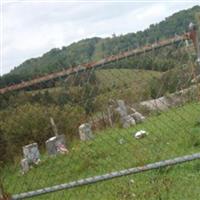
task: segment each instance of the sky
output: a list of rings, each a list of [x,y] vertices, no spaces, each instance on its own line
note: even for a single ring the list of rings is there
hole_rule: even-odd
[[[11,0],[1,0],[1,13],[0,28],[1,48],[0,57],[1,59],[0,74],[3,75],[29,58],[38,57],[53,48],[60,48],[82,39],[96,36],[99,37],[106,37],[111,36],[114,32],[116,35],[125,34],[131,32],[136,32],[148,28],[150,24],[157,23],[163,20],[174,13],[184,9],[187,9],[200,4],[198,0],[190,0],[180,1],[170,0],[166,1],[158,0],[150,1],[152,0],[128,1],[119,1],[109,0],[95,1],[89,0],[85,1],[53,0],[19,0],[15,1]]]

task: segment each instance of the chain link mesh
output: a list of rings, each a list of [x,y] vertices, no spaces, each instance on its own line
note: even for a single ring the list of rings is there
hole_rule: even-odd
[[[35,79],[30,82],[22,82],[18,87],[14,84],[6,88],[1,88],[0,139],[1,165],[0,169],[1,179],[4,189],[3,195],[8,199],[21,199],[25,198],[38,199],[145,199],[183,199],[183,193],[187,199],[200,198],[200,193],[198,188],[199,180],[200,160],[171,167],[171,165],[198,159],[200,148],[200,115],[199,92],[199,67],[196,61],[196,54],[192,44],[186,45],[185,39],[178,36],[172,39],[163,41],[134,50],[121,49],[120,55],[107,57],[98,62],[81,65]],[[133,173],[143,172],[152,169],[158,170],[133,175]],[[59,191],[67,188],[71,190]]]

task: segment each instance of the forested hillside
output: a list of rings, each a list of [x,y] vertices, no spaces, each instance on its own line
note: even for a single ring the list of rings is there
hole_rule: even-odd
[[[136,33],[129,33],[125,35],[116,36],[114,33],[112,37],[104,38],[97,38],[85,39],[78,42],[70,45],[66,47],[62,47],[61,49],[55,48],[46,53],[40,57],[30,59],[26,61],[20,65],[14,68],[10,73],[5,75],[0,78],[0,87],[2,87],[9,84],[22,82],[20,81],[24,80],[28,80],[35,77],[55,71],[82,63],[97,60],[105,56],[115,54],[121,51],[127,50],[129,48],[134,48],[166,38],[173,36],[176,34],[183,34],[186,30],[190,21],[194,22],[195,20],[196,13],[200,12],[200,6],[196,6],[190,9],[181,11],[172,15],[173,16],[168,17],[163,21],[157,24],[150,25],[150,27],[143,31],[139,31]]]

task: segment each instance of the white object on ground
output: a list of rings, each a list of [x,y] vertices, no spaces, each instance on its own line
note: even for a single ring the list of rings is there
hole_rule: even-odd
[[[148,135],[149,134],[145,131],[143,130],[139,130],[141,131],[136,132],[134,136],[136,139],[139,139],[144,137]]]

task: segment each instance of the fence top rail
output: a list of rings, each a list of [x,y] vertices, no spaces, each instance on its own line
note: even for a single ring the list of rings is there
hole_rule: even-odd
[[[164,167],[171,166],[195,160],[200,159],[200,153],[194,153],[196,154],[181,156],[183,157],[178,157],[171,159],[148,164],[143,166],[140,166],[136,167],[113,172],[101,175],[78,180],[67,183],[63,183],[63,184],[53,186],[40,189],[19,194],[16,194],[12,196],[10,200],[16,200],[29,198],[46,194],[63,190],[91,184],[100,182],[101,181],[109,180],[115,178],[124,176],[132,174],[141,173],[147,171]]]

